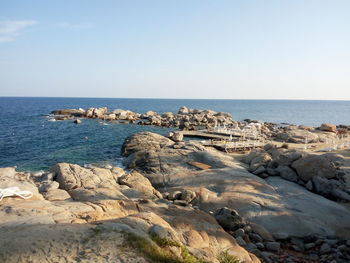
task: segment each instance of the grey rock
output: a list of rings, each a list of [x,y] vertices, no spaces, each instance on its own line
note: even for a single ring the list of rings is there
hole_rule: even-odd
[[[264,152],[262,152],[261,155],[258,156],[253,159],[250,164],[249,170],[252,172],[256,171],[259,167],[264,166],[265,168],[270,160],[271,162],[271,157],[268,153]]]
[[[280,243],[278,242],[267,242],[266,241],[265,246],[268,251],[277,252],[280,250]]]
[[[320,245],[324,243],[324,240],[320,239],[317,239],[315,242],[316,245]]]
[[[297,151],[291,151],[287,152],[280,154],[276,160],[276,161],[279,166],[288,166],[292,164],[295,161],[302,157],[302,153]]]
[[[308,256],[308,259],[315,261],[318,261],[319,260],[319,256],[318,255],[314,253],[310,253]]]
[[[254,244],[258,247],[257,248],[261,250],[265,248],[264,244],[260,242]]]
[[[299,238],[297,238],[293,237],[292,239],[291,237],[291,243],[295,245],[301,250],[298,251],[303,251],[304,249],[304,243],[303,239]]]
[[[305,184],[305,188],[309,190],[310,191],[314,190],[313,189],[313,185],[311,180],[309,181]]]
[[[331,191],[331,195],[336,198],[340,200],[344,200],[350,202],[350,194],[349,194],[344,191],[340,189],[334,189]]]
[[[237,243],[241,246],[246,246],[247,244],[243,239],[243,238],[239,236],[240,237],[237,237],[235,238]]]
[[[193,201],[196,197],[196,193],[194,191],[186,189],[187,190],[182,191],[180,198],[180,200],[183,200],[189,203]]]
[[[274,233],[273,236],[276,240],[285,240],[290,236],[286,233],[282,233],[283,232],[279,233]]]
[[[278,170],[273,168],[268,167],[266,170],[267,173],[272,176],[278,176],[279,174]]]
[[[285,166],[278,166],[276,170],[278,171],[281,177],[287,180],[292,182],[296,182],[298,181],[298,177],[295,171],[290,168],[291,167]]]
[[[245,249],[246,249],[251,252],[257,249],[257,246],[253,243],[248,243],[247,245],[246,243]]]
[[[323,177],[329,179],[334,178],[336,175],[336,170],[332,162],[327,158],[323,156],[317,155],[313,155],[309,154],[293,162],[292,167],[296,170],[299,177],[305,182],[311,179],[315,176],[318,176]]]
[[[333,246],[335,246],[338,242],[338,240],[334,239],[326,239],[325,241],[328,245]]]
[[[296,245],[292,245],[293,250],[298,252],[302,252],[303,251],[300,247]]]
[[[314,243],[308,243],[304,245],[305,250],[309,250],[315,247],[317,245]]]
[[[331,252],[331,246],[329,244],[325,243],[324,242],[320,248],[319,252],[321,255],[326,254]]]
[[[349,248],[344,244],[337,247],[338,250],[343,252],[348,251],[349,251]]]
[[[255,171],[254,169],[253,174],[258,175],[264,173],[266,170],[265,166],[261,165],[263,166],[259,166]]]
[[[214,212],[214,217],[223,228],[228,231],[234,231],[242,227],[246,224],[244,220],[238,213],[236,210],[225,207],[220,209],[219,209]]]
[[[240,228],[235,231],[234,232],[234,236],[236,237],[241,236],[239,237],[244,237],[245,236],[245,232],[243,228]]]
[[[346,243],[346,245],[350,247],[350,240],[347,240]]]
[[[314,190],[318,193],[322,195],[328,196],[333,190],[333,186],[334,187],[330,180],[327,179],[319,176],[316,176],[312,178],[312,181],[314,186]]]
[[[252,241],[256,243],[263,242],[263,238],[259,235],[255,233],[250,233],[249,236]]]

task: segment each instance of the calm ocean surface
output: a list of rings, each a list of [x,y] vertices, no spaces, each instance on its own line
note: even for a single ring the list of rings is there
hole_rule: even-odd
[[[166,111],[177,112],[178,108],[184,105],[191,108],[210,109],[232,113],[233,119],[240,120],[247,118],[276,123],[284,122],[317,126],[324,122],[350,125],[350,101],[304,101],[270,100],[211,100],[155,99],[125,99],[103,98],[22,98],[0,97],[0,167],[16,166],[21,170],[35,171],[45,169],[58,162],[67,162],[76,163],[80,165],[105,162],[117,164],[120,160],[120,149],[124,139],[129,135],[141,131],[152,131],[165,134],[171,129],[125,124],[115,124],[103,125],[97,120],[83,120],[82,125],[76,125],[69,121],[48,122],[45,116],[53,110],[63,108],[78,108],[101,107],[105,106],[111,109],[127,109],[141,113],[151,110],[161,113]],[[83,139],[86,135],[88,140]]]

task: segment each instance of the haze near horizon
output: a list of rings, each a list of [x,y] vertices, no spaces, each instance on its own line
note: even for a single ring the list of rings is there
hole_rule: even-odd
[[[210,1],[206,0],[180,1],[136,1],[23,1],[0,1],[0,96],[97,97],[141,98],[196,98],[219,99],[319,99],[350,100],[350,2],[345,0],[325,1],[275,1]]]

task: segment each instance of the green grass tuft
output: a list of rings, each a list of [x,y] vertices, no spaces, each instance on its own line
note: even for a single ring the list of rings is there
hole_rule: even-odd
[[[234,256],[230,255],[227,250],[226,251],[222,251],[221,254],[220,252],[217,258],[218,259],[220,263],[240,263],[240,260]]]
[[[142,253],[147,257],[154,263],[209,263],[201,259],[198,259],[190,254],[187,248],[182,244],[173,240],[159,237],[160,236],[153,236],[152,239],[153,242],[145,238],[140,237],[130,233],[125,233],[125,236],[128,243]],[[176,247],[180,249],[181,256],[179,257],[173,254],[169,249],[169,247]]]

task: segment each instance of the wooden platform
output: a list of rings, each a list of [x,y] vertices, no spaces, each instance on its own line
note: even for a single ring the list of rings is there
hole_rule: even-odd
[[[250,150],[256,148],[260,148],[264,146],[266,144],[263,142],[258,141],[252,142],[253,141],[233,142],[213,142],[209,141],[204,143],[203,142],[203,146],[210,146],[215,148],[221,151],[228,152],[240,152]]]
[[[225,140],[229,140],[230,138],[230,134],[214,132],[204,130],[202,131],[178,131],[176,132],[181,134],[185,137],[190,137],[201,138],[210,139]],[[242,134],[240,133],[236,132],[231,134],[232,138],[236,138],[237,139],[242,137]],[[248,139],[256,139],[251,136],[245,136],[247,140]]]

